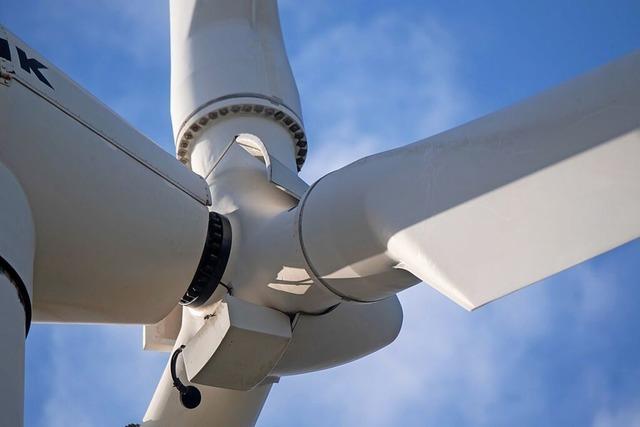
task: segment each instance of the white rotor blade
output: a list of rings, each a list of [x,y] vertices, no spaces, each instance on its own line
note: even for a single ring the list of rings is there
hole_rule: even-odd
[[[405,269],[467,309],[473,309],[640,236],[640,53],[635,53],[589,74],[509,108],[417,143],[363,159],[322,178],[311,190],[303,207],[302,234],[305,251],[316,273],[327,286],[348,297],[364,300],[376,299],[412,284],[396,270]]]
[[[0,43],[8,49],[0,61],[0,163],[14,176],[29,205],[35,236],[25,241],[35,242],[35,255],[30,264],[33,268],[33,320],[43,322],[110,323],[154,323],[161,319],[174,307],[191,283],[201,258],[208,227],[210,195],[206,182],[133,128],[18,38],[0,27]],[[14,220],[0,225],[16,237],[6,241],[12,250],[27,237]],[[0,198],[0,211],[15,212],[15,200],[9,208]],[[0,193],[8,194],[5,182]]]
[[[202,396],[202,403],[195,409],[188,409],[180,403],[180,394],[174,385],[170,370],[170,361],[162,375],[144,417],[143,427],[160,427],[175,426],[186,427],[219,426],[249,427],[254,426],[267,398],[273,383],[277,382],[278,378],[271,378],[250,391],[241,391],[196,384]],[[175,342],[174,350],[183,343],[189,345],[190,340],[202,326],[202,320],[198,314],[185,310],[182,314],[181,330]],[[187,377],[183,356],[180,356],[176,369],[178,377],[185,381]]]

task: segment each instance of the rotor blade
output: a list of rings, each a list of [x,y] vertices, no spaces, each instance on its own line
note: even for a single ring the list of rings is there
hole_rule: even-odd
[[[414,144],[365,158],[324,177],[309,192],[302,213],[302,239],[307,257],[318,278],[335,291],[353,299],[372,300],[397,291],[413,283],[396,270],[405,269],[467,309],[473,309],[640,236],[640,52],[514,106]]]
[[[266,400],[273,384],[270,383],[258,386],[250,391],[242,391],[197,385],[202,395],[202,405],[196,410],[189,410],[180,403],[180,394],[173,385],[168,364],[164,371],[145,415],[142,426],[147,427],[175,426],[188,427],[193,427],[210,425],[247,427],[254,426]],[[179,371],[180,378],[187,378],[183,369]]]
[[[30,264],[33,268],[33,320],[43,322],[154,324],[169,312],[188,288],[198,267],[208,231],[210,195],[206,182],[132,127],[26,44],[0,26],[0,44],[9,48],[0,62],[0,163],[11,172],[28,201],[35,231],[35,257]],[[8,242],[11,249],[26,237],[16,222],[0,223],[0,228],[8,228],[16,238]],[[0,211],[7,211],[6,202],[0,200]],[[0,184],[0,193],[7,194],[7,186]]]
[[[273,377],[249,391],[242,391],[206,386],[198,384],[197,387],[201,394],[202,404],[194,410],[188,409],[180,403],[180,394],[174,385],[170,370],[170,365],[168,362],[145,414],[142,426],[147,427],[175,426],[186,427],[213,426],[228,426],[247,427],[254,426],[266,400],[273,384],[278,382],[278,378]],[[190,339],[196,334],[202,325],[202,321],[190,311],[185,309],[183,313],[180,333],[176,339],[174,350],[179,347],[181,342],[189,345]],[[182,357],[176,367],[177,376],[185,381],[187,377]]]

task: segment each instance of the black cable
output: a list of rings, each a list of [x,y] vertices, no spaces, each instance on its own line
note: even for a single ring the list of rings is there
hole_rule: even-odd
[[[178,357],[185,347],[185,345],[182,345],[174,351],[171,357],[170,366],[170,371],[173,382],[173,386],[180,392],[180,400],[183,406],[189,409],[194,409],[201,403],[201,393],[195,386],[185,386],[178,377],[176,371],[176,365]]]
[[[171,357],[170,369],[173,382],[173,386],[178,389],[179,392],[182,393],[186,390],[186,387],[181,381],[178,377],[176,371],[176,365],[177,359],[179,355],[186,346],[182,345],[177,349],[175,350]]]

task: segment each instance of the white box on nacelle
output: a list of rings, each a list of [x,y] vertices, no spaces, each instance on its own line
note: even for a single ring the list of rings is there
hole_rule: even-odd
[[[204,325],[186,345],[183,354],[186,371],[189,380],[194,383],[204,385],[237,390],[249,390],[266,380],[286,349],[292,335],[290,318],[280,311],[252,304],[227,295],[218,307],[213,315],[206,320]]]

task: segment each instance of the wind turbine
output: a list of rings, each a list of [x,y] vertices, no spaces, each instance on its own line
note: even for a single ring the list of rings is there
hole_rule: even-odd
[[[466,309],[473,309],[640,236],[640,54],[631,55],[527,101],[411,145],[363,159],[326,176],[309,187],[297,174],[306,159],[307,145],[298,94],[283,46],[276,1],[172,0],[171,7],[172,93],[171,110],[178,162],[170,158],[7,30],[0,33],[0,130],[0,254],[4,387],[0,405],[9,425],[22,425],[22,404],[24,335],[31,321],[122,323],[145,324],[145,348],[171,352],[171,357],[144,419],[147,426],[253,425],[271,387],[278,377],[332,367],[371,353],[393,341],[399,331],[403,314],[395,293],[424,281]]]

